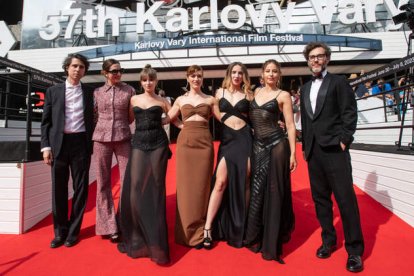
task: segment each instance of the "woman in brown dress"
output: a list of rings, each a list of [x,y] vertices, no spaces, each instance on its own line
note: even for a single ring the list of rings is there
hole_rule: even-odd
[[[187,81],[191,89],[183,95],[177,98],[168,115],[170,119],[174,119],[181,113],[183,123],[183,127],[178,137],[176,150],[177,170],[177,178],[176,182],[177,190],[177,205],[175,231],[175,239],[176,243],[201,249],[203,246],[203,232],[206,216],[210,191],[210,183],[213,171],[213,161],[214,155],[212,139],[209,129],[209,119],[213,112],[217,118],[219,117],[218,102],[214,97],[204,94],[201,90],[203,79],[203,71],[201,67],[197,65],[192,65],[187,70]]]

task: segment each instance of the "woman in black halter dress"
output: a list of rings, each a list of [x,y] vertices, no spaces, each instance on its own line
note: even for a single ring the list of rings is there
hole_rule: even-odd
[[[248,115],[250,103],[249,99],[252,95],[250,88],[250,81],[246,67],[239,62],[234,62],[227,67],[226,75],[221,88],[216,91],[216,98],[218,99],[222,125],[222,133],[221,140],[218,152],[217,163],[212,183],[213,189],[210,198],[205,227],[205,233],[204,246],[209,249],[212,244],[212,238],[219,240],[225,240],[229,245],[239,248],[243,246],[243,241],[249,194],[249,173],[252,138],[251,130],[248,119]]]
[[[249,113],[254,132],[252,159],[251,194],[245,238],[246,245],[254,252],[261,252],[264,259],[269,260],[275,260],[282,263],[282,244],[290,240],[290,235],[294,227],[294,216],[292,203],[290,173],[296,168],[295,145],[295,129],[293,117],[292,104],[290,94],[277,88],[281,75],[279,62],[273,60],[267,60],[262,67],[262,75],[265,86],[255,91],[255,97],[251,104]],[[287,138],[284,131],[277,123],[282,112],[285,120],[288,136]]]
[[[145,93],[131,97],[130,111],[134,113],[136,128],[132,143],[132,149],[126,171],[121,194],[120,214],[122,241],[118,246],[119,251],[133,258],[148,257],[158,264],[166,264],[170,262],[166,217],[166,198],[165,181],[168,157],[169,155],[168,138],[162,126],[162,114],[170,109],[169,103],[163,98],[154,93],[157,81],[156,71],[148,66],[141,71],[141,84],[144,89]]]

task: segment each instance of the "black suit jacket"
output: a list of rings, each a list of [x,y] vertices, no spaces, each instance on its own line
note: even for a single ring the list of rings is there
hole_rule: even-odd
[[[348,147],[353,142],[353,135],[356,129],[357,119],[357,108],[354,93],[352,89],[344,77],[339,76],[327,73],[323,80],[322,84],[318,93],[315,112],[312,111],[310,99],[310,92],[312,81],[307,82],[301,90],[301,110],[302,132],[302,149],[305,153],[305,157],[308,158],[313,146],[316,141],[322,148],[331,146],[338,145],[342,142]]]
[[[57,157],[60,152],[63,140],[65,121],[65,83],[61,83],[47,89],[45,97],[41,127],[41,148],[47,147],[51,147],[53,156]],[[82,84],[83,98],[84,122],[88,141],[87,142],[87,152],[92,154],[93,145],[92,138],[94,124],[93,123],[93,92]]]

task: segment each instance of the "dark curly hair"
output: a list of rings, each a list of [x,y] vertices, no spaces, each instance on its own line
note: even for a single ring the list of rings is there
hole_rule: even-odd
[[[309,58],[309,53],[316,48],[318,48],[320,47],[324,49],[327,58],[330,59],[331,55],[331,50],[329,46],[322,42],[309,42],[305,47],[303,51],[303,54],[306,60],[310,59]]]
[[[86,57],[80,54],[74,53],[70,54],[68,54],[68,55],[64,60],[62,66],[62,68],[67,76],[67,70],[71,63],[74,58],[78,59],[84,64],[85,68],[85,73],[88,71],[90,63],[89,62]]]

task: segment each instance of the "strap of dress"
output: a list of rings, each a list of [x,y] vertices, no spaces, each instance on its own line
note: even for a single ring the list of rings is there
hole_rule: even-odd
[[[282,93],[282,90],[279,90],[279,93],[276,95],[275,100],[277,101],[278,96]]]

